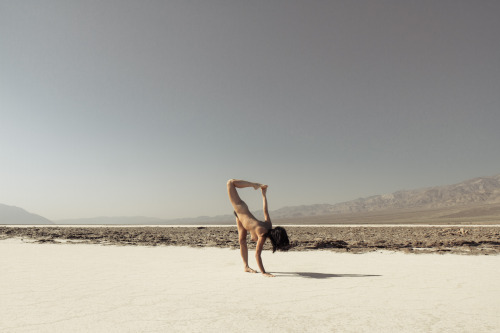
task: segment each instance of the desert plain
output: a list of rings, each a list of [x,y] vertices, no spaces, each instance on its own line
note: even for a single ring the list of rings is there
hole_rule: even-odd
[[[379,250],[385,250],[422,253],[492,254],[498,254],[500,250],[500,226],[490,225],[361,225],[354,226],[339,225],[327,226],[285,226],[289,236],[291,245],[289,251],[326,250],[341,252],[361,253]],[[237,229],[233,226],[103,226],[99,227],[93,226],[31,226],[27,227],[11,226],[0,226],[0,239],[15,237],[38,243],[65,243],[119,245],[165,246],[214,247],[238,249],[239,245]],[[249,241],[248,236],[249,249],[255,248],[255,243]],[[265,249],[270,250],[270,243],[266,241]]]
[[[184,227],[146,226],[142,227],[0,226],[0,332],[172,332],[247,332],[260,331],[307,332],[499,332],[500,286],[499,226],[442,225],[438,226],[286,226],[292,245],[288,252],[271,252],[268,246],[263,253],[263,261],[267,271],[275,274],[276,278],[265,278],[261,274],[243,273],[236,228],[199,226]],[[249,242],[250,266],[255,268],[253,243]]]

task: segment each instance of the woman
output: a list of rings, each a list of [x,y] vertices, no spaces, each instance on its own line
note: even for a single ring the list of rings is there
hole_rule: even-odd
[[[262,263],[261,254],[265,241],[269,237],[273,247],[273,254],[277,249],[282,250],[288,250],[289,242],[285,229],[280,227],[272,228],[272,224],[269,216],[266,195],[268,185],[259,184],[241,180],[230,179],[227,184],[229,198],[233,206],[239,235],[240,251],[244,264],[244,272],[256,273],[257,272],[248,266],[248,250],[246,241],[247,231],[251,233],[251,240],[257,242],[256,251],[256,260],[259,268],[263,275],[267,277],[273,277],[275,276],[266,272]],[[236,188],[245,188],[252,187],[256,190],[260,188],[262,192],[263,200],[263,208],[265,221],[260,221],[255,218],[249,210],[247,205],[239,196]]]

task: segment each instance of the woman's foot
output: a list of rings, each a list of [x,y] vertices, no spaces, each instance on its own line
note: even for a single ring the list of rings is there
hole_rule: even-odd
[[[253,273],[257,273],[257,271],[252,269],[251,268],[247,266],[247,267],[244,268],[245,273],[246,272]]]

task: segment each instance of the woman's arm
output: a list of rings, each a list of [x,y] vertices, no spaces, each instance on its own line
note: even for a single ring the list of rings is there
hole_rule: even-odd
[[[265,236],[259,236],[257,243],[256,250],[256,255],[255,253],[257,263],[260,270],[264,276],[269,277],[274,277],[274,275],[267,273],[266,273],[262,262],[261,255],[266,238]]]
[[[264,185],[261,187],[263,199],[263,210],[266,223],[267,222],[271,222],[270,216],[269,216],[267,199],[266,195],[267,191],[267,185]]]

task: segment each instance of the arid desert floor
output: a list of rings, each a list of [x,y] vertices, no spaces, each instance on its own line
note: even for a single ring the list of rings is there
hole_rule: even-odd
[[[61,239],[41,242],[16,237],[0,239],[0,332],[249,332],[262,331],[285,332],[498,332],[500,325],[500,281],[500,255],[417,254],[380,250],[359,254],[320,250],[279,252],[263,251],[263,261],[267,270],[275,274],[275,279],[243,272],[239,251],[228,248],[172,246],[133,246],[59,243]],[[250,265],[255,267],[255,259],[250,254]]]
[[[485,254],[498,254],[500,250],[500,226],[491,226],[443,225],[439,226],[405,225],[337,226],[285,226],[291,242],[290,251],[314,250],[323,249],[338,252],[362,253],[379,250],[386,250],[416,253],[447,253],[480,255]],[[233,226],[209,227],[205,226],[191,227],[155,226],[108,226],[94,227],[52,226],[34,226],[26,227],[0,226],[0,239],[19,237],[29,242],[46,243],[82,243],[116,245],[171,246],[212,247],[239,249],[237,228]],[[248,238],[249,248],[253,249],[256,245]],[[265,249],[270,250],[270,242],[266,242]]]

